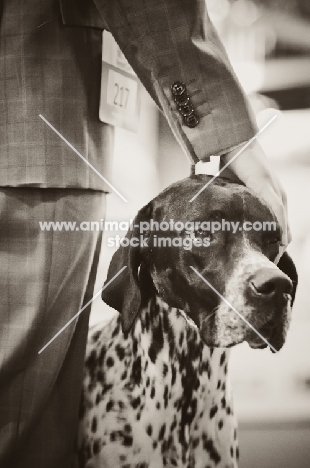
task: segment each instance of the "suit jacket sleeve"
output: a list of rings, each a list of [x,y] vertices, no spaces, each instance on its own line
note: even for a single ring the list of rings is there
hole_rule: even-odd
[[[181,145],[191,160],[196,163],[200,160],[208,161],[211,155],[223,154],[232,148],[253,137],[257,130],[247,100],[233,71],[223,46],[208,16],[204,0],[94,0],[104,20],[129,62],[152,97],[162,110]]]

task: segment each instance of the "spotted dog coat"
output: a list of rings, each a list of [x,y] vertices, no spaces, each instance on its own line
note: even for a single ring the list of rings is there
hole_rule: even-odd
[[[254,348],[265,346],[247,326],[226,307],[187,266],[193,265],[197,268],[209,267],[203,271],[204,278],[213,275],[210,279],[220,292],[243,312],[244,316],[279,348],[283,345],[290,313],[291,281],[272,262],[278,251],[278,245],[256,233],[247,234],[239,233],[228,242],[221,234],[207,250],[149,250],[119,249],[113,258],[109,269],[108,280],[127,263],[126,275],[119,275],[103,295],[104,301],[122,313],[103,326],[99,324],[91,330],[87,347],[78,444],[79,466],[85,468],[160,468],[164,467],[201,468],[237,468],[239,455],[236,423],[227,371],[229,347],[245,340]],[[218,179],[208,190],[209,198],[216,197],[212,204],[226,217],[233,216],[238,219],[245,215],[254,216],[258,213],[268,219],[274,219],[274,215],[247,188]],[[192,213],[183,211],[194,209],[184,203],[180,195],[185,194],[189,199],[206,181],[206,176],[195,176],[172,186],[152,201],[152,205],[141,211],[135,222],[152,216],[156,219],[191,219]],[[206,219],[213,214],[204,201],[195,207],[195,213]],[[227,255],[228,245],[234,255]],[[288,270],[286,263],[283,269]]]
[[[142,311],[133,331],[124,339],[121,332],[120,317],[115,317],[103,330],[100,324],[92,329],[87,350],[82,411],[84,439],[80,452],[82,464],[91,459],[90,467],[154,468],[169,467],[184,467],[207,468],[215,467],[232,468],[237,467],[238,451],[237,428],[232,406],[230,387],[227,381],[227,350],[211,348],[204,345],[197,330],[188,324],[180,312],[167,306],[159,297],[154,297]]]

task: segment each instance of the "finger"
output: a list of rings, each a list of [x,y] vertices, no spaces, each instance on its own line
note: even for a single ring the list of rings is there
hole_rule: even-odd
[[[287,196],[286,192],[283,188],[278,178],[276,176],[275,179],[275,183],[276,189],[275,191],[282,201],[285,211],[286,218],[287,238],[287,246],[292,240],[292,239],[290,227],[288,221],[288,209]]]
[[[260,193],[262,197],[268,205],[273,211],[282,229],[282,244],[285,248],[288,244],[288,230],[287,215],[286,210],[284,206],[280,197],[271,189],[269,185],[267,185],[263,193]]]
[[[276,177],[274,177],[274,184],[273,184],[275,188],[275,192],[280,196],[284,205],[287,211],[287,196],[286,192],[283,188],[278,178]]]
[[[292,236],[291,231],[289,223],[287,226],[287,231],[288,243],[289,245],[292,241]]]
[[[286,241],[285,245],[287,248],[288,244],[292,241],[292,239],[291,231],[288,219],[288,214],[287,201],[285,191],[284,193],[285,195],[284,200],[282,197],[283,206],[284,208],[286,228]]]
[[[285,190],[283,188],[282,190],[282,199],[283,203],[287,210],[287,195]]]
[[[288,236],[287,215],[285,207],[282,202],[281,198],[274,190],[272,186],[269,182],[265,181],[263,183],[261,179],[257,180],[252,178],[247,181],[247,186],[250,188],[260,196],[274,213],[282,230],[282,237],[281,241],[284,246],[288,246]]]
[[[245,160],[250,154],[244,155],[244,153],[230,163],[229,169],[236,173],[240,180],[242,180],[244,184],[255,192],[262,198],[273,211],[282,229],[282,241],[283,245],[287,246],[291,238],[288,230],[287,213],[287,206],[286,195],[281,185],[276,176],[273,175],[264,163],[265,159],[264,154],[259,163],[255,158],[251,158],[252,166],[249,166],[248,161]],[[232,155],[226,155],[224,161],[230,161]]]
[[[286,249],[284,246],[280,246],[278,255],[276,257],[274,261],[275,264],[277,265],[280,259],[284,253]]]

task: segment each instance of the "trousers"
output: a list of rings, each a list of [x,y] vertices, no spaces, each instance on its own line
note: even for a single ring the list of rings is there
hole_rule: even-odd
[[[90,305],[66,327],[66,325],[93,296],[102,236],[100,230],[91,231],[79,228],[81,221],[101,221],[105,216],[105,193],[98,191],[71,189],[11,188],[0,188],[0,280],[1,284],[0,309],[0,468],[70,468],[73,462],[83,370],[83,363],[87,336]],[[50,229],[39,226],[43,222],[67,222],[76,223],[76,227],[70,230]],[[47,347],[43,349],[62,328],[65,328]]]

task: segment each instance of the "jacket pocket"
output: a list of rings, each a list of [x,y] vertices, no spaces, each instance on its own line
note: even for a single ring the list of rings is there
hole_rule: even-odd
[[[62,18],[63,24],[66,26],[78,26],[94,28],[100,29],[102,30],[107,28],[103,19],[99,11],[92,0],[59,0],[60,7]]]

